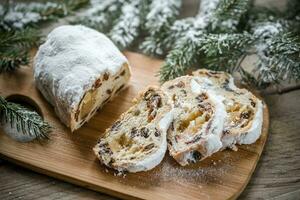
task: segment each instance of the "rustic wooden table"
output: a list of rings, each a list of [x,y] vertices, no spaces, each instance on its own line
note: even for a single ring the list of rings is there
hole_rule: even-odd
[[[241,195],[239,199],[299,199],[300,195],[300,90],[282,95],[278,95],[266,96],[265,99],[270,109],[270,133],[263,154],[253,175],[248,185],[245,190]],[[112,197],[57,180],[25,169],[10,163],[6,161],[0,160],[0,199],[61,199],[65,200],[70,199],[117,199]],[[195,13],[197,0],[184,0],[184,13]],[[269,0],[265,1],[260,1],[257,3],[276,5],[280,7],[284,5],[284,1],[276,0]]]

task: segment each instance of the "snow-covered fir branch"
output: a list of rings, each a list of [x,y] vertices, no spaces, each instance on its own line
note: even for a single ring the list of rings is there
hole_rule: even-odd
[[[19,104],[11,102],[5,101],[4,97],[0,96],[0,123],[2,124],[6,124],[13,130],[19,134],[30,136],[33,138],[42,139],[48,139],[48,136],[52,129],[52,128],[49,123],[44,121],[42,117],[35,111],[31,111],[31,110]]]
[[[63,8],[61,4],[54,3],[50,2],[45,3],[47,4],[35,3],[21,3],[16,5],[12,5],[12,3],[9,3],[9,5],[3,5],[5,6],[0,5],[1,15],[1,27],[6,30],[19,29],[21,29],[30,24],[36,23],[45,19],[49,17],[50,16],[44,16],[41,14],[47,10],[57,11],[61,11]]]
[[[207,68],[215,70],[220,70],[229,72],[238,71],[241,66],[239,64],[240,59],[243,55],[247,55],[251,51],[248,51],[255,42],[255,38],[254,36],[246,32],[244,33],[238,33],[230,34],[226,33],[216,34],[208,34],[204,36],[204,41],[200,49],[202,53],[201,59],[201,65]]]
[[[169,54],[166,59],[165,65],[163,65],[160,71],[160,76],[162,81],[168,80],[185,74],[188,69],[195,67],[199,65],[210,69],[227,71],[231,72],[235,71],[240,73],[245,82],[252,83],[259,87],[265,87],[272,83],[276,83],[288,79],[299,80],[300,76],[300,38],[294,33],[289,33],[290,25],[287,21],[282,19],[271,22],[268,21],[264,22],[258,21],[252,28],[250,32],[238,33],[234,34],[230,33],[224,33],[216,34],[205,31],[197,31],[188,30],[185,36],[181,38],[174,49]],[[244,70],[241,64],[243,60],[249,54],[257,54],[258,60],[254,67],[253,71],[249,73]]]
[[[183,38],[190,30],[192,32],[197,30],[204,31],[208,24],[209,20],[212,15],[213,10],[217,8],[218,2],[221,0],[201,0],[199,8],[196,17],[190,17],[182,19],[175,20],[175,22],[163,32],[157,36],[156,37],[156,41],[154,38],[152,43],[148,43],[148,46],[152,45],[152,47],[148,47],[154,49],[155,49],[154,45],[155,45],[159,48],[158,52],[162,51],[163,52],[158,55],[164,55],[171,50],[175,48],[176,44],[178,47],[177,43],[181,43],[182,44],[187,39]]]
[[[107,32],[112,26],[112,22],[120,16],[120,14],[122,7],[125,3],[129,1],[130,0],[92,0],[90,8],[88,9],[82,14],[71,21],[72,24],[82,24],[95,29],[102,32]]]
[[[4,31],[0,32],[0,73],[6,72],[10,72],[20,67],[20,65],[24,65],[29,63],[29,50],[34,46],[38,44],[40,39],[40,36],[38,30],[26,28],[22,30],[8,31]]]
[[[30,25],[36,25],[36,23],[56,18],[57,17],[61,17],[67,15],[71,11],[76,8],[80,5],[88,2],[88,0],[67,0],[60,2],[51,2],[41,3],[37,2],[23,3],[17,3],[11,2],[3,4],[5,5],[0,5],[0,17],[1,15],[0,24],[0,28],[4,30],[22,29]]]
[[[244,49],[247,45],[248,48],[254,41],[254,37],[247,33],[237,34],[229,34],[225,33],[217,34],[212,34],[204,32],[192,30],[189,30],[184,38],[183,37],[173,50],[167,56],[165,64],[161,67],[160,73],[161,81],[165,81],[185,74],[186,70],[195,67],[201,63],[201,65],[214,70],[232,71],[236,67],[236,63],[240,56],[244,53]]]
[[[252,0],[224,0],[220,1],[214,13],[213,12],[213,17],[211,17],[211,21],[209,23],[210,28],[209,32],[220,33],[234,33],[238,31],[238,26],[243,18],[249,10],[250,9]]]
[[[252,29],[253,34],[256,39],[255,50],[258,59],[253,73],[255,73],[258,86],[262,86],[266,85],[283,80],[292,78],[297,80],[300,76],[300,38],[293,34],[288,32],[288,26],[284,26],[287,24],[282,24],[279,22],[286,22],[284,21],[277,21],[273,22],[269,22],[259,23],[254,27]]]
[[[178,42],[173,50],[167,55],[165,63],[161,68],[159,72],[160,76],[160,78],[162,82],[168,80],[173,79],[179,76],[184,75],[187,69],[191,66],[195,64],[197,60],[196,56],[198,55],[198,51],[197,50],[200,45],[201,45],[201,41],[199,40],[195,40],[195,38],[202,38],[202,33],[192,30],[190,30],[186,32],[186,36],[185,36]]]
[[[208,24],[209,18],[213,9],[217,7],[219,0],[204,0],[201,1],[197,16],[193,18],[192,17],[175,21],[175,22],[171,27],[169,31],[167,36],[162,40],[165,47],[165,49],[171,50],[166,57],[164,65],[161,68],[159,72],[160,77],[160,81],[163,82],[177,77],[185,74],[186,70],[196,64],[198,54],[198,50],[201,45],[200,39],[202,41],[203,33]]]
[[[210,32],[214,33],[223,32],[223,28],[218,30],[216,27],[220,27],[224,25],[223,22],[225,23],[227,28],[228,23],[227,23],[229,19],[239,22],[243,13],[247,11],[248,7],[243,8],[245,2],[250,3],[244,0],[230,1],[220,1],[216,0],[210,1],[201,1],[198,15],[192,21],[190,27],[189,25],[185,31],[181,33],[182,37],[178,37],[178,31],[173,29],[174,32],[170,32],[170,38],[174,38],[174,40],[170,42],[176,45],[174,49],[170,51],[167,57],[164,65],[160,71],[161,81],[169,80],[168,75],[171,75],[170,78],[174,78],[174,77],[177,72],[177,76],[183,75],[185,73],[183,69],[187,69],[192,67],[196,64],[200,57],[198,53],[202,51],[201,46],[203,46],[203,41],[207,41],[209,45],[217,39],[219,40],[225,37],[224,42],[231,38],[226,35],[222,35],[222,37],[216,34],[216,38],[212,38],[212,35],[207,36]],[[233,12],[234,11],[238,16],[229,18],[227,13]],[[235,30],[238,23],[230,23],[230,29]],[[212,47],[209,52],[205,51],[202,53],[209,55],[213,51]],[[235,9],[242,7],[242,11],[235,11]],[[176,37],[172,36],[172,33],[176,33]],[[226,48],[225,43],[221,44]],[[189,59],[191,59],[190,62],[185,62]],[[172,72],[167,72],[167,70],[171,70]],[[193,34],[196,32],[198,34]],[[183,52],[179,54],[178,52]],[[181,70],[174,69],[176,68]],[[220,44],[218,47],[220,48]]]
[[[143,0],[133,0],[125,4],[122,8],[120,16],[116,19],[112,29],[111,30],[109,34],[109,36],[116,45],[122,50],[130,46],[138,36],[140,33],[140,27],[142,23],[142,15],[146,6],[148,6],[147,1]]]
[[[29,52],[32,47],[38,45],[41,37],[40,33],[37,29],[37,25],[41,22],[62,17],[67,15],[79,6],[88,2],[88,0],[66,0],[62,1],[41,3],[35,2],[23,3],[12,1],[10,1],[0,5],[0,73],[5,72],[11,72],[23,65],[29,64]]]
[[[145,38],[144,42],[140,46],[140,48],[144,53],[152,55],[157,55],[161,56],[165,52],[164,45],[161,44],[162,39],[167,37],[171,26],[174,22],[179,14],[180,9],[182,1],[180,0],[153,0],[150,5],[149,12],[146,16],[145,32],[148,32],[149,36]]]

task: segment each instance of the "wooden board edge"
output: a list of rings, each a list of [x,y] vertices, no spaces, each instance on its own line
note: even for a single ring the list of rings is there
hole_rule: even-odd
[[[235,200],[240,196],[247,186],[250,181],[253,174],[256,168],[261,156],[263,151],[264,151],[265,145],[268,138],[269,132],[270,122],[269,109],[266,103],[263,101],[264,108],[263,111],[263,115],[266,116],[267,119],[264,119],[262,128],[263,127],[267,128],[266,129],[266,137],[263,142],[262,145],[262,150],[258,153],[257,162],[255,162],[255,164],[245,182],[245,184],[243,184],[240,190],[234,195],[227,200]],[[263,99],[261,98],[260,98],[261,100]]]
[[[101,186],[99,186],[92,184],[91,183],[87,184],[83,181],[82,180],[67,176],[66,175],[55,172],[49,171],[27,163],[22,162],[22,161],[11,158],[1,153],[0,154],[0,158],[7,161],[22,167],[31,171],[34,172],[51,177],[65,182],[88,189],[98,192],[99,192],[115,197],[123,199],[134,200],[140,200],[140,198],[117,191],[112,191],[112,189],[108,189]]]

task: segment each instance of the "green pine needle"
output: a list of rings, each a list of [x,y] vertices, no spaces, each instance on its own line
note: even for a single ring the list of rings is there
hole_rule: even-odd
[[[0,49],[9,48],[12,44],[16,45],[20,47],[21,46],[28,48],[39,43],[38,41],[40,37],[39,38],[39,33],[37,30],[30,28],[26,28],[26,29],[18,31],[13,31],[1,32],[0,35]]]
[[[28,65],[30,60],[29,55],[31,48],[38,45],[41,37],[36,25],[40,22],[53,19],[64,16],[80,6],[88,2],[88,0],[65,0],[57,3],[52,2],[42,3],[33,2],[29,3],[15,3],[13,2],[5,3],[4,6],[0,5],[0,10],[2,9],[0,21],[0,73],[7,72],[11,72],[23,65]]]
[[[230,34],[224,33],[226,34],[209,34],[205,35],[204,40],[200,48],[202,55],[201,59],[200,59],[205,67],[215,70],[220,70],[232,72],[232,71],[236,71],[239,66],[237,64],[242,55],[247,54],[246,50],[254,43],[254,37],[247,33],[239,34]]]
[[[253,43],[254,38],[249,34],[248,33],[240,34],[230,34],[224,33],[226,34],[210,34],[204,35],[204,40],[200,49],[201,50],[202,50],[207,57],[216,57],[220,55],[224,55],[225,53],[234,51],[238,51],[247,46]]]
[[[17,30],[15,29],[21,30],[27,27],[37,27],[37,23],[56,19],[59,17],[63,17],[71,13],[75,9],[76,9],[82,5],[88,3],[90,0],[62,0],[64,1],[50,2],[45,3],[33,2],[25,3],[17,2],[19,3],[13,2],[9,2],[4,4],[4,6],[0,5],[0,10],[3,10],[2,15],[0,21],[0,29],[5,30]]]
[[[222,0],[218,5],[211,19],[209,28],[209,32],[216,33],[233,33],[238,31],[240,22],[249,10],[251,6],[252,5],[251,0]]]
[[[144,0],[133,0],[129,2],[124,4],[121,10],[121,13],[119,17],[114,21],[113,26],[113,27],[109,33],[109,36],[114,43],[122,50],[131,46],[140,33],[142,21],[142,16],[141,16],[148,5],[148,2]]]
[[[18,132],[19,132],[26,135],[34,136],[38,139],[48,139],[48,135],[51,131],[51,127],[48,123],[44,121],[40,115],[37,112],[29,110],[29,109],[18,104],[10,102],[7,102],[4,98],[0,96],[0,113],[1,121],[5,123],[10,123],[11,128],[16,127]]]
[[[103,0],[101,1],[91,2],[91,7],[80,16],[77,17],[71,21],[69,22],[72,24],[81,24],[97,30],[101,32],[108,32],[111,28],[113,23],[112,22],[118,18],[120,16],[122,7],[129,0]]]
[[[194,66],[197,62],[199,54],[199,48],[200,48],[203,41],[203,34],[200,32],[193,31],[189,31],[184,39],[180,40],[180,41],[176,46],[168,55],[164,64],[159,71],[160,81],[163,82],[170,80],[183,75],[186,73],[187,69],[194,67]]]
[[[29,57],[28,53],[32,47],[38,45],[40,38],[39,32],[38,31],[34,29],[27,28],[23,30],[12,31],[0,32],[0,73],[13,71],[18,68],[22,65],[27,65],[29,62]]]
[[[281,81],[288,80],[300,80],[300,37],[292,33],[286,32],[288,33],[283,32],[279,33],[273,37],[267,39],[266,42],[268,45],[261,47],[257,49],[257,54],[259,58],[256,71],[258,72],[258,85],[262,85],[269,84],[274,82],[277,83]]]
[[[204,64],[200,65],[211,69],[218,70],[232,71],[236,66],[237,62],[243,53],[243,48],[252,44],[254,39],[252,36],[246,33],[242,34],[210,34],[194,32],[193,35],[191,31],[187,34],[191,37],[186,39],[184,42],[179,43],[174,50],[173,49],[167,57],[165,63],[162,67],[159,73],[161,78],[161,82],[169,80],[185,74],[187,70],[192,68],[197,67],[196,64]]]
[[[166,46],[163,44],[163,40],[168,37],[168,33],[170,30],[172,25],[176,19],[179,14],[179,10],[181,6],[181,0],[153,0],[150,6],[150,11],[146,16],[145,31],[149,34],[142,43],[139,48],[146,54],[151,55],[163,56],[165,50],[164,48]]]

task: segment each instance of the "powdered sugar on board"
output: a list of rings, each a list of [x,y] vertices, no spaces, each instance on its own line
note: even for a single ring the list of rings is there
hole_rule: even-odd
[[[45,43],[41,45],[35,59],[35,78],[40,78],[44,80],[48,88],[52,88],[52,93],[63,102],[73,107],[77,105],[81,99],[84,91],[92,86],[100,74],[107,72],[114,75],[119,71],[123,64],[127,62],[127,60],[106,36],[92,29],[79,25],[74,26],[66,25],[55,29],[49,34]],[[53,98],[51,102],[55,102]]]
[[[230,150],[225,150],[218,153],[222,156],[213,156],[206,159],[200,163],[195,164],[185,167],[180,166],[175,160],[168,155],[167,154],[161,164],[152,170],[146,172],[142,172],[134,174],[128,173],[116,173],[116,171],[106,168],[102,164],[100,170],[117,178],[120,183],[124,184],[129,185],[135,188],[138,187],[147,187],[151,185],[155,187],[161,185],[159,184],[175,183],[183,185],[186,184],[194,184],[200,187],[204,186],[208,184],[217,184],[222,185],[226,176],[232,174],[232,171],[236,171],[235,163],[242,159],[238,152],[234,152]],[[128,180],[132,178],[135,180],[135,184],[131,184],[131,181]],[[145,178],[147,180],[145,183]]]

